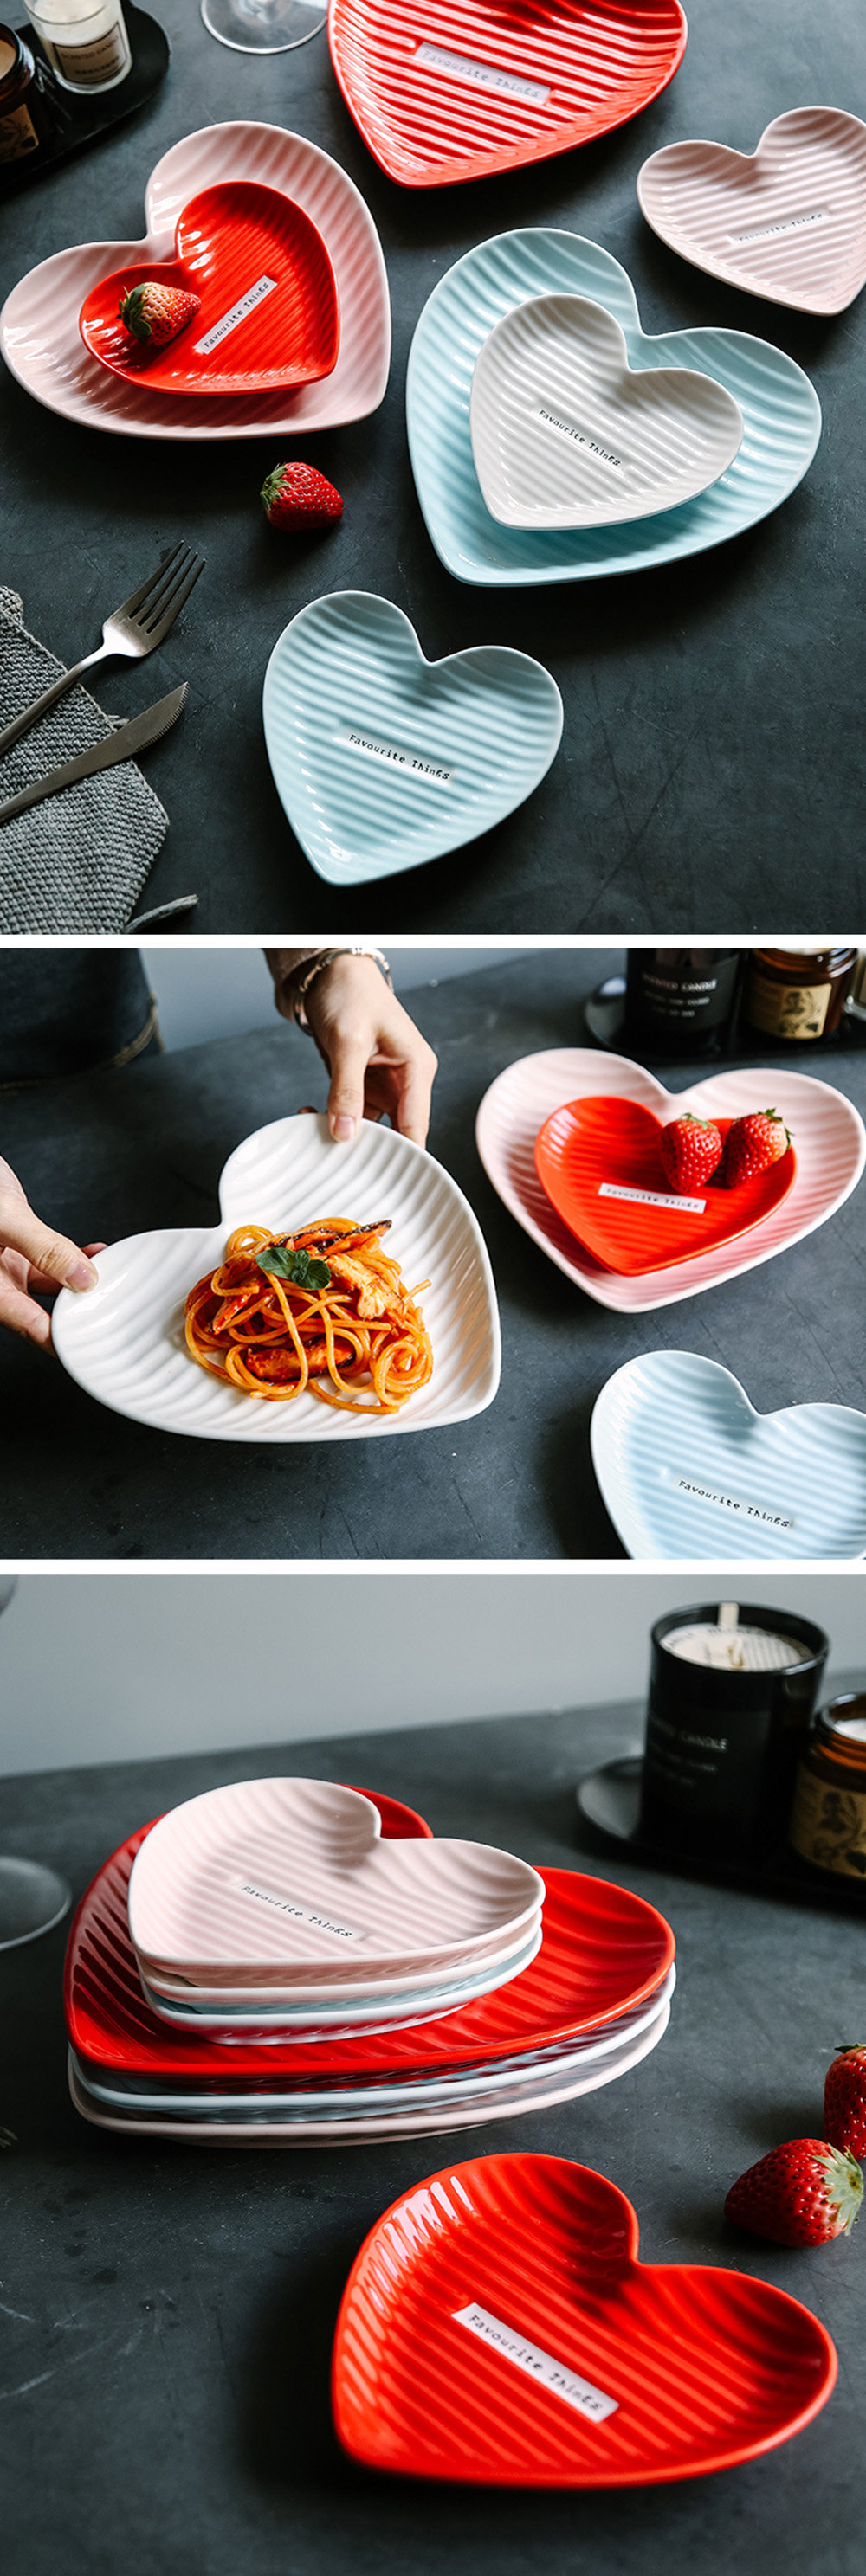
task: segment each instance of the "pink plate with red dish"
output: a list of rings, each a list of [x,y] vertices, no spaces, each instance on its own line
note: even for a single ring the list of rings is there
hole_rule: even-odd
[[[185,205],[176,222],[174,260],[128,263],[99,280],[84,299],[79,318],[84,344],[105,367],[126,381],[180,396],[251,394],[318,381],[334,373],[339,349],[340,313],[334,269],[322,235],[303,207],[274,188],[249,181],[230,181],[207,189]],[[148,283],[194,295],[199,300],[196,314],[166,343],[137,339],[120,316],[125,297]]]

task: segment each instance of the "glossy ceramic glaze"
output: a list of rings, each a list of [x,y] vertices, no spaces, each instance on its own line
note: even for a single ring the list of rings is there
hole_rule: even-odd
[[[827,1083],[777,1066],[772,1074],[772,1101],[767,1100],[767,1070],[722,1070],[673,1095],[639,1064],[594,1048],[548,1050],[518,1061],[498,1076],[482,1100],[475,1127],[480,1157],[498,1194],[531,1238],[566,1275],[600,1303],[623,1312],[648,1311],[686,1298],[772,1258],[826,1221],[857,1186],[866,1158],[866,1133],[856,1109]],[[546,1196],[535,1167],[535,1142],[541,1125],[565,1100],[614,1094],[645,1107],[664,1120],[688,1109],[703,1118],[734,1118],[762,1106],[776,1106],[796,1140],[796,1173],[788,1195],[746,1238],[669,1269],[630,1279],[604,1269],[580,1246]]]
[[[624,1276],[642,1276],[694,1259],[734,1242],[775,1211],[790,1191],[797,1170],[793,1145],[765,1171],[734,1188],[724,1188],[713,1179],[693,1192],[674,1192],[659,1153],[665,1121],[640,1102],[616,1096],[589,1096],[556,1109],[539,1130],[534,1149],[537,1175],[553,1207],[580,1244],[603,1267]],[[725,1118],[718,1129],[724,1138],[732,1121]]]
[[[688,1351],[655,1351],[630,1360],[607,1382],[596,1402],[590,1427],[593,1465],[608,1512],[630,1555],[655,1559],[740,1559],[860,1558],[866,1551],[866,1414],[840,1404],[803,1402],[764,1416],[756,1412],[740,1382],[721,1364]]]
[[[665,146],[643,165],[636,186],[642,211],[655,232],[693,265],[768,301],[816,314],[833,314],[847,307],[866,284],[866,123],[841,109],[814,106],[791,109],[769,123],[751,157],[714,142],[685,141]]]
[[[647,337],[641,328],[634,290],[622,266],[601,245],[568,232],[537,228],[501,234],[465,254],[436,285],[416,326],[407,373],[407,423],[411,458],[420,505],[435,549],[455,577],[471,583],[508,586],[593,578],[661,563],[699,552],[755,524],[788,497],[807,470],[820,437],[821,411],[811,381],[783,351],[741,332],[707,326]],[[547,293],[579,295],[600,303],[621,326],[631,369],[688,368],[716,379],[734,399],[744,419],[744,434],[738,453],[724,477],[682,507],[612,528],[542,531],[499,526],[485,505],[472,454],[469,399],[474,371],[487,335],[516,305]]]
[[[339,2315],[333,2352],[332,2393],[336,2431],[349,2454],[371,2466],[410,2475],[491,2485],[594,2488],[667,2482],[741,2464],[801,2431],[827,2401],[836,2379],[836,2350],[819,2320],[786,2293],[738,2271],[694,2264],[642,2265],[638,2258],[638,2221],[630,2202],[608,2178],[563,2159],[520,2153],[448,2166],[401,2197],[380,2217],[352,2267]]]
[[[244,395],[316,381],[333,373],[339,346],[339,305],[333,267],[321,234],[301,207],[275,189],[235,180],[202,192],[183,209],[175,229],[175,257],[172,261],[122,267],[96,285],[86,298],[79,317],[82,339],[95,357],[124,381],[175,394],[197,396]],[[119,306],[128,291],[149,281],[177,286],[199,297],[199,312],[178,336],[163,346],[137,343],[120,318]]]
[[[333,66],[348,107],[374,157],[390,177],[407,186],[429,187],[509,169],[556,154],[613,129],[647,105],[672,79],[686,46],[687,26],[677,0],[531,0],[528,6],[514,0],[390,0],[330,0],[329,37]]]
[[[388,600],[364,592],[344,592],[317,599],[299,612],[280,636],[268,662],[263,699],[265,735],[273,776],[290,824],[311,863],[327,882],[345,886],[383,878],[425,863],[486,833],[529,796],[547,770],[559,745],[564,717],[559,691],[544,667],[528,656],[498,644],[472,647],[428,664],[409,619]]]
[[[383,254],[373,219],[357,188],[336,162],[310,142],[275,125],[240,121],[206,127],[176,143],[154,168],[145,193],[146,238],[142,241],[104,240],[60,251],[32,270],[13,288],[0,314],[0,348],[10,370],[39,403],[71,420],[126,436],[196,440],[294,436],[364,418],[381,404],[388,380],[391,341],[390,302]],[[228,183],[251,182],[281,191],[310,217],[324,240],[335,276],[340,310],[340,346],[332,374],[299,388],[202,400],[125,383],[98,364],[83,344],[77,319],[84,300],[103,275],[120,264],[172,258],[176,225],[185,205],[201,191]]]
[[[257,1999],[258,1989],[242,2004],[210,2000],[206,1989],[195,1988],[196,2004],[191,2001],[191,1989],[183,2001],[181,1988],[152,1982],[138,1962],[142,1994],[155,2015],[172,2028],[234,2045],[246,2038],[291,2044],[332,2043],[361,2034],[374,2036],[453,2014],[467,2004],[500,1989],[524,1972],[538,1954],[543,1936],[540,1912],[526,1935],[503,1956],[485,1955],[480,1964],[446,1980],[443,1976],[432,1983],[401,1981],[394,1992],[381,1991],[330,2006],[310,1999],[303,2005],[283,2005],[279,1989],[271,1989],[264,2003]]]
[[[324,1117],[304,1115],[273,1122],[236,1148],[220,1177],[220,1224],[210,1230],[186,1228],[132,1237],[97,1256],[99,1284],[85,1299],[63,1289],[54,1311],[53,1342],[63,1363],[88,1392],[113,1409],[160,1428],[215,1440],[248,1440],[266,1443],[382,1437],[469,1418],[492,1401],[499,1379],[500,1337],[494,1282],[478,1222],[456,1185],[432,1157],[385,1125],[364,1121],[349,1144],[333,1144]],[[409,1288],[429,1279],[420,1299],[435,1355],[432,1380],[395,1416],[360,1415],[332,1409],[308,1393],[283,1404],[248,1398],[193,1362],[183,1339],[184,1300],[195,1282],[220,1260],[229,1231],[251,1221],[286,1232],[320,1216],[359,1213],[366,1222],[373,1214],[391,1218],[390,1244]]]

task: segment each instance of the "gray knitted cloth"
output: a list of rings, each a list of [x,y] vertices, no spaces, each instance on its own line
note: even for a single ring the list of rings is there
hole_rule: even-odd
[[[135,763],[129,759],[108,771],[80,781],[0,825],[0,933],[106,933],[124,931],[168,829],[168,815]],[[108,737],[116,725],[79,683],[0,760],[0,802],[80,751]],[[23,602],[10,588],[0,586],[0,730],[34,701],[64,668],[23,626]]]

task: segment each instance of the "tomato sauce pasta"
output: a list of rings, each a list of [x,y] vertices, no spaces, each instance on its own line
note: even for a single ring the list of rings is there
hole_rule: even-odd
[[[193,1287],[186,1301],[186,1342],[195,1362],[247,1394],[270,1401],[289,1402],[306,1390],[330,1406],[358,1413],[392,1414],[431,1379],[433,1364],[432,1345],[415,1299],[421,1289],[406,1292],[398,1263],[384,1251],[381,1239],[390,1227],[388,1219],[367,1227],[337,1218],[312,1223],[294,1233],[276,1235],[263,1226],[247,1225],[230,1235],[221,1264]]]

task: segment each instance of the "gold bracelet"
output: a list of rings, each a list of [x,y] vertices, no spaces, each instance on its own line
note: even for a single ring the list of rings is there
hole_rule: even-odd
[[[307,1033],[312,1033],[304,1006],[306,995],[316,980],[340,956],[366,956],[376,963],[389,989],[393,991],[393,979],[388,961],[378,947],[358,945],[330,948],[320,951],[306,969],[296,987],[292,1004],[293,1016],[298,1027]]]

